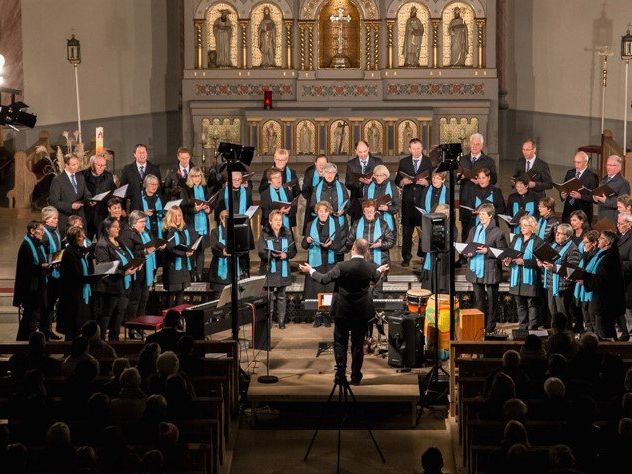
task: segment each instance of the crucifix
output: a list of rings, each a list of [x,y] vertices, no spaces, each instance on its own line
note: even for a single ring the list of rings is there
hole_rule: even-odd
[[[605,125],[605,101],[607,82],[607,65],[608,57],[615,54],[609,50],[611,49],[607,45],[599,48],[597,54],[603,58],[602,71],[602,91],[601,124],[601,133],[603,133]]]
[[[343,54],[343,22],[349,23],[351,20],[351,15],[345,15],[344,8],[341,7],[337,9],[337,15],[331,15],[330,20],[333,24],[338,23],[337,54],[332,59],[330,63],[330,67],[339,68],[345,68],[350,67],[351,63],[349,58]]]

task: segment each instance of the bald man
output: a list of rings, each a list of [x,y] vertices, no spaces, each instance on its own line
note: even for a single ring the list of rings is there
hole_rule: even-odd
[[[586,189],[580,192],[574,191],[569,194],[563,193],[559,193],[564,205],[562,216],[562,221],[568,223],[572,212],[578,210],[584,211],[588,217],[588,222],[591,223],[593,216],[593,201],[590,191],[598,186],[599,178],[593,171],[588,168],[589,158],[585,152],[579,150],[574,157],[574,168],[567,171],[562,183],[577,177]]]

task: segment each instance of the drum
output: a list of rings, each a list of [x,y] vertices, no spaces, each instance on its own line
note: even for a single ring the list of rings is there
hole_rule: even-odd
[[[431,295],[432,294],[430,290],[418,288],[414,288],[407,291],[406,296],[407,304],[407,308],[410,313],[424,313],[427,305],[427,302]]]
[[[439,345],[439,356],[441,360],[447,360],[449,355],[450,332],[450,320],[449,295],[445,294],[438,294],[438,311],[435,310],[435,299],[434,295],[429,299],[425,314],[425,323],[424,332],[426,339],[426,347],[431,347],[434,353],[434,347],[436,327],[435,316],[438,315],[438,325],[439,335],[438,339]],[[455,321],[460,321],[460,307],[458,298],[455,297],[454,302]]]

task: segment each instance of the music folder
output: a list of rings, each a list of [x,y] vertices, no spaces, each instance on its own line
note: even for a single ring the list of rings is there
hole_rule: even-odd
[[[94,272],[91,276],[104,276],[111,275],[116,273],[119,267],[121,262],[117,260],[113,261],[100,263],[96,264],[94,268]]]
[[[480,168],[468,169],[467,169],[460,167],[457,171],[457,175],[461,175],[462,178],[469,179],[475,179],[480,171]]]
[[[615,232],[617,231],[617,227],[615,223],[610,220],[606,218],[602,218],[600,219],[599,219],[593,224],[592,229],[601,232],[607,230],[613,231]]]
[[[566,264],[561,266],[558,272],[560,274],[564,277],[569,280],[576,281],[585,279],[586,274],[585,270],[574,265]]]
[[[166,203],[164,207],[165,212],[166,211],[174,207],[180,206],[183,200],[182,199],[178,199],[176,200],[172,200]]]
[[[562,183],[558,183],[552,182],[553,186],[561,193],[569,194],[573,191],[579,192],[586,189],[581,182],[577,178],[573,178]]]
[[[134,258],[127,262],[128,263],[122,267],[122,270],[125,271],[132,269],[136,269],[145,264],[145,259],[143,258]]]
[[[412,176],[402,171],[399,171],[398,174],[403,178],[407,178],[412,181],[415,182],[419,179],[428,179],[430,174],[431,173],[427,170],[419,172],[416,175]]]
[[[461,204],[459,207],[466,210],[471,212],[473,214],[477,214],[477,213],[476,209],[469,206],[463,205]]]
[[[351,173],[352,175],[353,180],[359,181],[359,180],[363,178],[366,179],[372,179],[373,175],[373,172],[368,172],[370,173]]]
[[[313,241],[314,244],[318,246],[324,246],[327,242],[328,241],[332,241],[332,243],[334,238],[336,234],[335,231],[325,242],[315,241]]]
[[[392,201],[392,197],[390,194],[386,194],[382,196],[376,199],[375,198],[376,205],[378,208],[382,205],[390,205]]]
[[[143,245],[144,249],[150,248],[151,247],[158,248],[166,244],[167,240],[159,238],[155,238],[148,242]]]
[[[111,191],[105,191],[105,192],[95,195],[88,199],[84,201],[85,203],[92,202],[101,202],[110,195]]]
[[[276,210],[280,210],[287,207],[292,207],[296,205],[298,201],[298,196],[295,198],[290,202],[284,201],[273,201],[272,204],[272,208]]]
[[[542,244],[533,251],[534,256],[540,261],[549,263],[553,263],[560,257],[559,253],[552,248],[552,246],[545,242]]]
[[[515,226],[519,225],[519,222],[522,217],[529,214],[524,210],[522,209],[518,211],[518,212],[515,216],[511,216],[502,214],[498,214],[498,217],[505,221],[506,222],[511,226]]]
[[[48,257],[49,259],[49,265],[52,266],[60,264],[63,255],[64,249],[63,249],[54,253]]]
[[[476,254],[479,247],[487,247],[483,244],[477,243],[471,242],[473,243],[460,243],[456,242],[453,244],[458,253],[463,255]]]
[[[350,201],[347,198],[342,204],[342,205],[339,210],[333,213],[336,217],[342,216],[346,211],[346,207],[347,207]]]
[[[196,205],[200,206],[207,205],[205,206],[213,207],[213,206],[219,195],[219,190],[208,199],[209,200],[192,199],[193,204]]]
[[[416,206],[415,209],[423,215],[427,214],[427,210],[426,212],[425,210],[421,208]]]
[[[127,191],[129,185],[127,184],[126,184],[114,190],[112,193],[113,196],[123,199],[126,197]]]
[[[178,250],[183,252],[196,251],[198,248],[203,238],[203,236],[199,236],[194,243],[190,246],[184,245],[186,244],[179,244],[174,247],[175,250]]]
[[[511,258],[513,259],[520,258],[525,254],[523,252],[516,250],[512,248],[498,249],[499,248],[488,247],[489,250],[494,257],[498,259]]]
[[[252,218],[259,208],[260,207],[256,205],[252,205],[246,210],[245,215],[249,218],[247,219],[252,219]]]
[[[591,193],[594,196],[603,196],[607,198],[608,198],[616,194],[614,190],[609,186],[606,184],[603,185],[598,187],[592,190]]]

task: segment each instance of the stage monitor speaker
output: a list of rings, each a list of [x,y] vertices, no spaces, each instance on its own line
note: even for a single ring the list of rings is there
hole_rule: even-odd
[[[394,315],[388,316],[388,363],[390,367],[406,368],[421,367],[423,360],[423,316],[413,313],[403,313]]]
[[[250,222],[248,216],[239,214],[234,216],[235,240],[235,249],[236,253],[246,253],[250,251]]]
[[[449,251],[449,236],[448,219],[446,215],[441,213],[430,213],[422,215],[422,226],[421,241],[422,251],[426,253],[435,252],[445,252]]]

